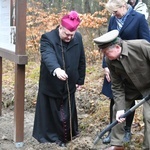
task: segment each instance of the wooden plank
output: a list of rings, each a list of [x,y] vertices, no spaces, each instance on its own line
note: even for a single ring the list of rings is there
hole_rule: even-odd
[[[5,49],[0,48],[0,57],[2,57],[11,61],[17,64],[23,65],[27,64],[28,60],[28,59],[27,55],[23,54],[25,55],[19,55],[21,54],[16,55],[15,52],[12,52]]]

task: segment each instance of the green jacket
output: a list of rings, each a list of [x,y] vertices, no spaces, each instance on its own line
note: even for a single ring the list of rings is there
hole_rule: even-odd
[[[123,41],[122,46],[122,51],[120,56],[120,60],[110,60],[106,57],[106,61],[110,70],[113,94],[116,105],[117,110],[121,110],[125,109],[125,100],[133,100],[137,98],[141,95],[145,96],[150,93],[150,43],[145,40],[126,40],[128,41]]]

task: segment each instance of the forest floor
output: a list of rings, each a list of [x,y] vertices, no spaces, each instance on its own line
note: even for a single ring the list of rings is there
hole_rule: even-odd
[[[98,144],[93,145],[93,143],[98,134],[109,124],[109,99],[104,96],[100,94],[101,88],[103,81],[103,73],[99,63],[94,65],[89,65],[87,68],[87,72],[86,77],[85,84],[82,90],[76,92],[76,101],[77,105],[80,134],[77,138],[68,143],[66,148],[62,148],[57,145],[53,143],[41,144],[36,141],[32,136],[35,108],[36,99],[38,87],[39,64],[35,63],[29,63],[26,68],[25,102],[24,121],[24,136],[23,147],[16,147],[16,143],[14,143],[14,134],[15,136],[14,127],[14,68],[15,66],[9,62],[5,61],[5,66],[3,70],[3,92],[2,99],[3,97],[2,106],[2,116],[0,116],[0,150],[101,150],[109,146],[102,144],[102,139],[99,140]],[[142,120],[142,107],[139,107],[136,112],[132,129],[132,140],[130,145],[126,145],[126,149],[131,150],[140,150],[142,145],[143,137],[143,130],[144,126]]]

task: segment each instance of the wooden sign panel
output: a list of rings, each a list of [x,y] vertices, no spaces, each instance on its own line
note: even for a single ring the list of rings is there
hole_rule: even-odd
[[[25,53],[25,49],[26,23],[25,16],[26,18],[26,12],[24,12],[26,9],[26,5],[23,3],[26,3],[26,0],[22,1],[24,0],[17,1],[19,0],[0,0],[0,57],[3,57],[10,60],[11,61],[15,62],[17,64],[27,64],[27,57]]]
[[[15,52],[16,38],[16,31],[15,16],[16,16],[15,9],[15,0],[1,0],[0,3],[0,48],[6,49],[10,51]]]

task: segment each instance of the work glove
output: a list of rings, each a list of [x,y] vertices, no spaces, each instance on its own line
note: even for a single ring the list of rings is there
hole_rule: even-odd
[[[60,68],[56,68],[54,71],[54,73],[60,80],[64,80],[65,81],[68,77],[68,76],[64,70]]]

